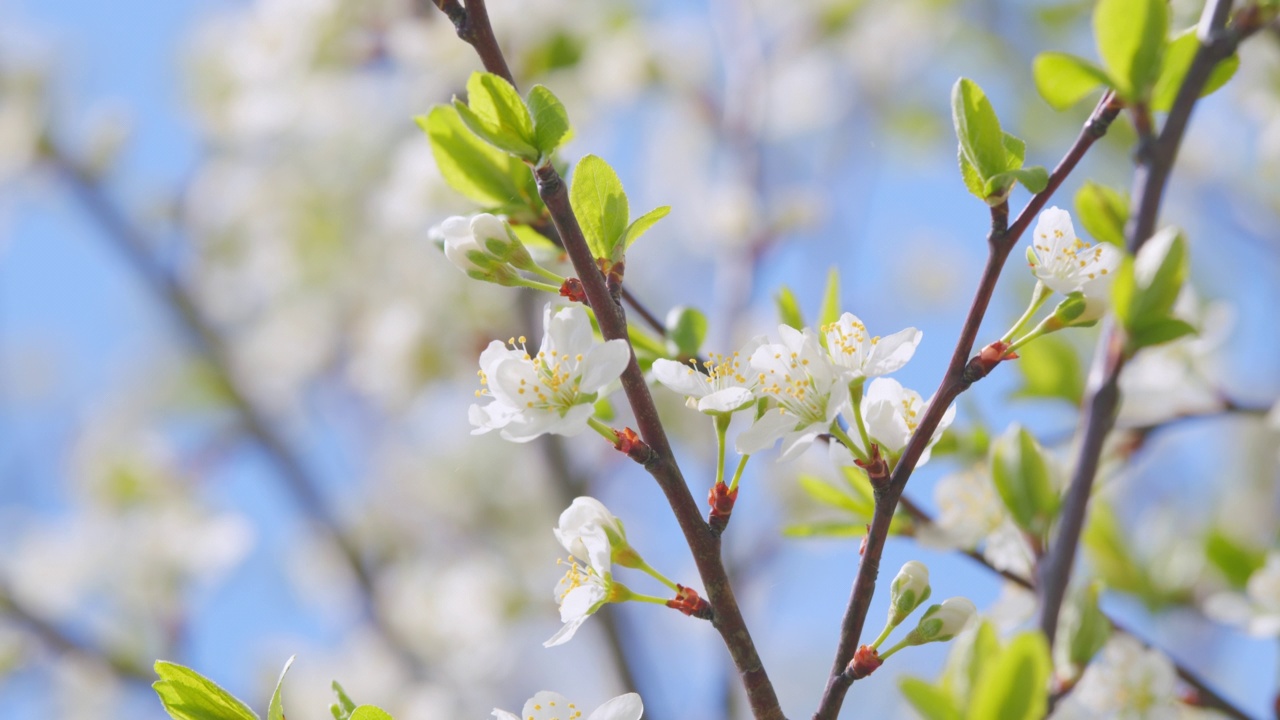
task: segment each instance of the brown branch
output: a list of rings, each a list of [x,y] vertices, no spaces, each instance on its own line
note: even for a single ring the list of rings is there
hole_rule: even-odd
[[[254,404],[233,371],[231,358],[218,332],[189,291],[158,263],[148,250],[152,244],[106,193],[98,181],[58,148],[50,144],[48,160],[90,217],[101,227],[104,235],[167,307],[171,309],[199,353],[209,364],[226,399],[239,418],[244,430],[256,443],[276,469],[276,475],[303,513],[314,522],[334,546],[353,575],[364,599],[366,615],[386,642],[414,672],[422,675],[425,671],[420,660],[378,613],[374,600],[375,594],[374,580],[356,545],[346,534],[321,495],[319,483],[265,414]]]
[[[836,655],[824,694],[813,716],[814,720],[835,720],[853,678],[845,671],[857,647],[874,590],[881,557],[891,521],[904,488],[947,409],[956,397],[984,375],[970,359],[978,332],[1004,264],[1013,248],[1039,212],[1088,150],[1106,131],[1121,109],[1109,93],[1098,103],[1075,142],[1054,170],[1045,189],[1031,198],[1012,224],[1006,226],[1007,205],[992,209],[992,230],[988,237],[989,252],[987,262],[946,373],[895,467],[887,487],[876,495],[876,504],[863,555],[842,623]]]
[[[1114,425],[1119,402],[1118,377],[1128,359],[1123,331],[1110,321],[1098,346],[1090,376],[1098,379],[1092,385],[1085,403],[1083,439],[1059,520],[1058,533],[1048,555],[1038,570],[1041,599],[1039,626],[1052,646],[1055,637],[1060,610],[1067,591],[1104,440]],[[1126,229],[1126,243],[1130,254],[1136,254],[1154,232],[1167,183],[1193,109],[1214,67],[1234,52],[1240,41],[1258,27],[1247,20],[1254,15],[1247,12],[1243,26],[1227,27],[1232,0],[1212,0],[1205,8],[1198,33],[1201,44],[1189,68],[1164,125],[1158,136],[1139,153],[1133,184],[1132,217]]]
[[[1213,689],[1193,671],[1166,653],[1175,668],[1177,674],[1185,683],[1196,691],[1199,705],[1217,710],[1239,720],[1249,720],[1249,716]],[[972,561],[1012,583],[1024,589],[1034,591],[1036,587],[1029,579],[1011,571],[998,569],[980,553],[974,549],[959,551]],[[900,500],[900,504],[906,513],[916,522],[926,524],[935,524],[934,518],[910,498],[904,495]],[[1155,647],[1153,643],[1149,642],[1104,612],[1113,629],[1136,639],[1147,647]]]

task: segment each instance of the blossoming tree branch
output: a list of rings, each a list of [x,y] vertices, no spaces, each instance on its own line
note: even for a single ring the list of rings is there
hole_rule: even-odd
[[[894,379],[926,339],[918,328],[871,328],[841,303],[834,272],[816,322],[807,323],[790,293],[779,295],[780,325],[762,329],[738,348],[703,349],[709,319],[692,309],[678,312],[665,324],[630,322],[628,311],[653,317],[626,288],[628,252],[671,208],[634,213],[618,173],[600,156],[565,159],[558,153],[574,132],[568,113],[552,89],[537,84],[521,95],[481,0],[436,0],[486,68],[467,79],[465,93],[417,118],[447,183],[477,206],[475,214],[446,219],[432,234],[445,260],[474,280],[547,295],[540,332],[491,341],[479,356],[477,399],[467,415],[474,432],[522,444],[557,434],[577,444],[605,441],[646,470],[663,493],[695,563],[697,577],[673,577],[645,560],[642,539],[628,536],[624,518],[593,497],[577,497],[561,514],[552,531],[564,550],[564,575],[551,593],[563,626],[543,644],[550,648],[569,642],[589,618],[625,601],[661,606],[715,627],[731,658],[755,719],[776,720],[786,717],[720,551],[740,494],[756,491],[743,477],[749,463],[789,462],[805,454],[823,454],[848,481],[851,495],[822,483],[804,484],[814,498],[852,512],[865,527],[846,611],[835,633],[836,655],[810,710],[814,720],[834,720],[855,682],[869,682],[883,663],[910,663],[912,646],[956,640],[947,671],[939,682],[910,677],[899,685],[908,702],[925,718],[1036,718],[1082,712],[1108,672],[1139,665],[1171,696],[1174,675],[1192,688],[1188,700],[1229,716],[1247,717],[1235,704],[1113,622],[1099,607],[1100,578],[1078,576],[1075,562],[1126,365],[1200,330],[1185,314],[1189,254],[1182,230],[1160,223],[1161,200],[1193,108],[1236,72],[1238,43],[1276,19],[1276,3],[1210,0],[1197,27],[1174,33],[1165,0],[1097,0],[1093,18],[1099,62],[1057,52],[1042,53],[1032,67],[1038,92],[1058,110],[1101,95],[1078,136],[1053,169],[1026,165],[1027,144],[1005,129],[979,83],[961,77],[951,93],[960,180],[990,219],[986,263],[938,387],[928,397]],[[989,443],[976,470],[947,477],[936,489],[944,513],[932,518],[905,494],[914,471],[929,461],[957,417],[956,399],[978,382],[1060,337],[1101,324],[1101,336],[1084,398],[1081,438],[1068,474],[1041,440],[1019,425]],[[1035,594],[1037,626],[1002,638],[958,587],[932,588],[928,567],[911,559],[889,578],[879,572],[886,539],[894,533],[962,552]],[[1091,183],[1076,199],[1082,234],[1069,211],[1050,202],[1093,145],[1123,116],[1137,129],[1132,197]],[[255,717],[248,708],[190,669],[159,662],[156,689],[174,718]],[[670,393],[710,425],[715,441],[713,478],[685,474],[672,446],[654,393]],[[543,691],[515,714],[495,709],[494,718],[639,719],[644,705],[634,692],[614,698],[589,714],[556,692]],[[1023,259],[1034,283],[1021,316],[997,337],[979,337],[981,325],[1010,255]],[[373,706],[355,704],[335,683],[337,720],[373,720],[390,716]],[[864,630],[876,590],[889,595],[889,615],[872,638]],[[1031,197],[1014,215],[1009,200],[1020,185]],[[634,424],[618,423],[619,389]],[[267,716],[283,718],[278,686]],[[1095,526],[1110,517],[1108,507],[1097,506]]]

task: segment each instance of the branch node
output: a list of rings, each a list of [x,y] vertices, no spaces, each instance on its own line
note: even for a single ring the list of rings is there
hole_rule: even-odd
[[[708,520],[708,524],[712,533],[717,536],[721,535],[727,527],[740,489],[735,486],[731,491],[726,483],[719,482],[713,485],[709,493],[708,500],[711,510]]]
[[[633,429],[626,427],[621,430],[613,430],[616,437],[615,448],[643,466],[648,467],[657,460],[657,455],[649,445],[645,443]]]
[[[861,645],[856,651],[853,658],[847,666],[845,673],[852,680],[858,680],[869,676],[884,663],[876,649],[868,645]]]
[[[890,480],[890,470],[888,462],[881,454],[878,444],[872,443],[869,450],[870,458],[866,461],[855,458],[854,464],[866,471],[870,483],[877,496],[881,494],[888,488]]]
[[[677,596],[666,603],[667,607],[678,610],[686,615],[709,621],[713,621],[713,612],[708,602],[699,596],[696,590],[683,585],[677,584]]]

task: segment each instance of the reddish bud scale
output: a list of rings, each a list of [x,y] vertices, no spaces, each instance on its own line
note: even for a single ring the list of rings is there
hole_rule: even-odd
[[[621,430],[613,430],[616,437],[615,448],[633,460],[643,465],[647,464],[653,457],[652,449],[641,440],[637,433],[627,426]]]
[[[864,535],[861,541],[859,549],[859,555],[860,557],[865,555],[868,540],[871,530],[870,523],[865,526],[867,531]]]
[[[731,491],[726,483],[720,482],[713,485],[709,493],[708,502],[711,509],[708,520],[708,524],[714,533],[718,535],[722,533],[727,526],[738,495],[739,488],[734,487]]]
[[[667,607],[676,609],[688,616],[696,617],[706,620],[710,620],[712,616],[711,608],[708,602],[700,597],[694,589],[677,584],[677,596],[666,603]]]
[[[573,302],[581,303],[589,306],[584,287],[579,279],[574,277],[570,277],[565,280],[561,287],[559,292],[561,296],[566,298]]]
[[[871,674],[883,664],[876,649],[868,645],[863,645],[858,648],[846,669],[846,673],[854,680],[865,678]]]
[[[1018,354],[1008,352],[1009,344],[1001,341],[996,341],[983,348],[979,353],[970,360],[966,367],[964,374],[965,379],[971,383],[986,377],[1000,362],[1018,358]]]
[[[883,457],[877,444],[871,444],[869,460],[865,461],[855,458],[855,464],[866,471],[870,483],[875,490],[882,490],[887,487],[890,479],[890,469],[888,463]]]

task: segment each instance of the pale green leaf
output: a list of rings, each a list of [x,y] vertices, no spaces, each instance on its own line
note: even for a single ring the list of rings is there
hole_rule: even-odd
[[[571,205],[594,256],[598,258],[611,258],[613,250],[625,233],[629,219],[628,201],[621,182],[616,173],[601,157],[588,155],[581,159],[574,170],[570,192]]]
[[[572,138],[573,132],[566,110],[558,98],[545,86],[536,85],[529,91],[528,108],[531,115],[534,129],[534,144],[545,159]]]
[[[157,661],[153,667],[160,679],[152,685],[169,715],[176,720],[258,720],[258,716],[245,704],[209,679],[189,668],[166,661]]]
[[[281,672],[276,686],[269,704],[268,713],[268,720],[285,720],[285,716],[282,701],[282,689],[285,676],[297,655],[290,657],[286,662]]]
[[[425,116],[419,116],[416,120],[428,137],[436,164],[448,185],[467,198],[483,205],[498,206],[522,201],[521,187],[515,178],[532,177],[524,164],[480,139],[464,123],[455,107],[441,105],[434,108]]]
[[[1032,398],[1060,398],[1076,405],[1080,403],[1084,390],[1084,376],[1082,364],[1076,350],[1066,341],[1055,335],[1045,335],[1019,349],[1019,358],[1013,365],[1023,378],[1022,386],[1014,392],[1014,396]]]
[[[961,720],[962,716],[954,700],[946,690],[919,678],[911,677],[903,677],[898,680],[900,690],[905,698],[919,715],[926,720]]]
[[[1170,110],[1197,51],[1200,45],[1195,29],[1193,28],[1185,31],[1174,38],[1167,46],[1161,71],[1152,94],[1151,108],[1156,111],[1166,111]],[[1215,66],[1201,94],[1202,97],[1212,93],[1227,83],[1239,68],[1239,55],[1233,54],[1220,62]]]
[[[775,299],[781,323],[798,330],[804,329],[805,325],[798,301],[789,287],[781,285]]]
[[[1169,12],[1166,0],[1098,0],[1093,17],[1094,31],[1100,57],[1120,96],[1129,101],[1146,101],[1160,73],[1163,52],[1169,30]]]
[[[697,356],[708,331],[708,322],[706,316],[696,308],[681,306],[677,306],[669,312],[666,321],[667,337],[671,353],[679,358],[691,358]]]
[[[1043,635],[1036,630],[1016,635],[983,670],[981,678],[973,691],[967,714],[969,720],[1043,720],[1047,711],[1048,683],[1052,668],[1048,645]]]
[[[332,682],[331,687],[337,697],[337,702],[330,706],[330,711],[335,720],[350,720],[351,715],[355,711],[357,707],[353,700],[348,696],[340,684],[336,680]]]
[[[952,95],[953,122],[962,151],[983,181],[1007,169],[1007,152],[1004,145],[1004,133],[994,110],[981,88],[970,79],[962,78],[954,84]]]
[[[1078,219],[1086,232],[1098,241],[1104,242],[1123,248],[1125,244],[1125,226],[1127,222],[1129,202],[1126,195],[1110,188],[1091,181],[1086,181],[1075,195],[1075,207]]]
[[[1095,65],[1073,55],[1057,52],[1046,52],[1037,56],[1033,63],[1033,74],[1037,89],[1044,100],[1054,109],[1063,110],[1075,104],[1099,87],[1111,84],[1105,71]]]
[[[363,705],[356,708],[351,717],[351,720],[393,720],[392,716],[385,711],[372,705]]]
[[[670,206],[660,206],[639,217],[627,227],[620,242],[616,246],[615,253],[625,252],[634,242],[660,220],[666,217],[670,212]],[[615,256],[615,260],[621,258]]]

